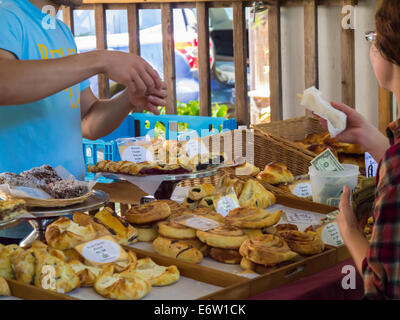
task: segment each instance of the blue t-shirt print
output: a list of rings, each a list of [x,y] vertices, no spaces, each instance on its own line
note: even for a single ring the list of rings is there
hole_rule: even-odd
[[[14,172],[19,173],[30,168],[47,164],[55,167],[62,165],[79,179],[84,179],[84,166],[82,145],[80,101],[80,93],[90,86],[88,80],[65,89],[44,99],[27,104],[10,106],[0,106],[0,172]],[[73,36],[68,28],[63,22],[56,20],[55,28],[43,29],[42,21],[47,15],[40,10],[27,0],[3,0],[0,4],[0,49],[6,50],[12,53],[20,60],[44,60],[60,58],[77,53],[77,50]]]

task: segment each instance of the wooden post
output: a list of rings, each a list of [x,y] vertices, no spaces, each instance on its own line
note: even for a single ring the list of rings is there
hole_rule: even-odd
[[[74,27],[73,10],[70,8],[72,7],[64,6],[62,8],[63,17],[63,21],[70,29],[72,34],[74,34]]]
[[[106,17],[105,8],[103,4],[95,4],[94,7],[95,18],[96,40],[96,45],[97,49],[103,49],[103,50],[107,48],[107,38],[106,21]],[[103,74],[98,74],[98,88],[99,98],[104,99],[109,98],[109,82],[107,77]]]
[[[236,120],[238,124],[245,125],[249,125],[249,117],[247,81],[247,55],[246,32],[246,28],[245,9],[244,2],[232,2],[233,12],[233,36],[234,56],[235,76],[235,80]]]
[[[200,116],[211,116],[211,91],[210,68],[210,58],[209,35],[209,27],[208,23],[209,19],[209,14],[207,4],[204,2],[196,2],[197,16],[198,38],[198,70],[199,88],[199,92]]]
[[[127,10],[128,22],[129,46],[129,52],[138,55],[140,55],[140,46],[139,25],[139,21],[137,4],[136,3],[135,3],[128,4]]]
[[[271,116],[271,121],[282,120],[283,115],[282,110],[282,83],[281,60],[281,35],[280,6],[279,2],[277,2],[268,8],[269,51],[269,64],[270,68],[269,72],[270,92]]]
[[[342,72],[342,101],[353,108],[355,108],[355,48],[354,33],[354,29],[350,28],[346,29],[341,26],[341,50]],[[354,0],[342,0],[342,8],[348,5],[355,6],[358,2]],[[341,24],[343,19],[349,12],[342,13],[341,18]]]
[[[175,68],[174,36],[173,19],[173,13],[171,3],[167,3],[163,2],[161,5],[162,27],[163,49],[164,78],[165,83],[166,82],[168,93],[166,109],[166,114],[176,114],[176,86],[175,79],[176,81]]]
[[[308,0],[304,5],[304,44],[305,66],[305,87],[307,88],[312,86],[319,87],[318,64],[318,32],[317,9],[317,0]]]

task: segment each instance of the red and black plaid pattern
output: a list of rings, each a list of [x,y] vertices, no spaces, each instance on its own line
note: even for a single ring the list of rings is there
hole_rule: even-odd
[[[374,220],[374,225],[371,239],[366,258],[363,260],[363,272],[365,296],[369,299],[400,299],[400,140],[399,120],[390,124],[388,132],[389,138],[393,145],[387,150],[384,157],[379,165],[375,197]]]

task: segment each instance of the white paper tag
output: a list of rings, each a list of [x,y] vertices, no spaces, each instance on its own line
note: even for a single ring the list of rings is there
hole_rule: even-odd
[[[173,218],[173,222],[176,223],[198,230],[205,231],[210,230],[216,228],[220,225],[217,221],[203,217],[201,217],[193,215],[184,215],[174,219]]]
[[[149,161],[147,162],[152,162],[153,160],[152,152],[148,149],[142,146],[130,146],[126,147],[121,156],[122,161],[130,161],[135,163],[139,163]]]
[[[231,196],[224,196],[219,199],[216,206],[216,211],[222,215],[225,216],[232,210],[237,208],[240,207],[239,201],[233,197]]]
[[[116,243],[112,241],[105,239],[96,239],[85,244],[82,249],[82,254],[85,259],[92,261],[96,263],[108,263],[116,261],[120,256],[121,252],[120,250],[120,246]]]
[[[340,246],[344,244],[344,242],[341,236],[338,226],[336,222],[332,222],[324,226],[321,235],[322,240],[327,244],[333,246]]]
[[[315,225],[319,223],[318,219],[313,215],[309,213],[305,212],[299,212],[285,211],[286,218],[289,223],[294,223],[294,224],[298,223],[305,224]]]
[[[293,188],[293,189],[292,193],[297,196],[299,197],[303,197],[303,198],[312,196],[312,194],[311,183],[303,182],[298,184]]]
[[[375,177],[377,173],[378,164],[368,152],[365,152],[365,158],[366,176],[367,178],[371,177]]]

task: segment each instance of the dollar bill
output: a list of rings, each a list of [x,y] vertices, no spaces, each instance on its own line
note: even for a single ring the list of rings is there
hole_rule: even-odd
[[[325,151],[320,154],[311,161],[311,164],[319,171],[344,171],[344,168],[336,158],[329,148],[325,150]]]

